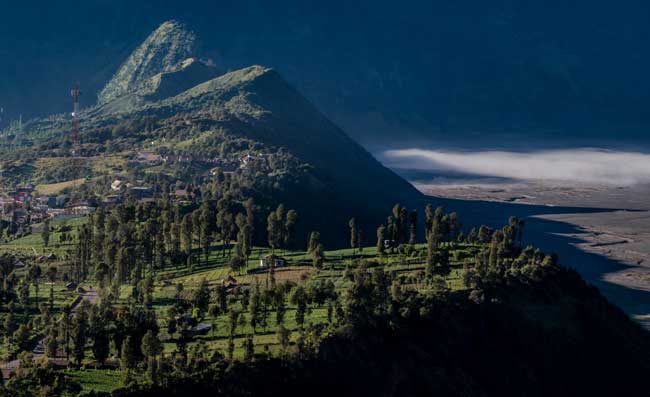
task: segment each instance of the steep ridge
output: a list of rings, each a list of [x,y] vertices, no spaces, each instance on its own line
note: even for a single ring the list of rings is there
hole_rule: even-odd
[[[12,182],[57,183],[80,177],[111,179],[126,174],[141,179],[165,180],[167,184],[188,184],[219,190],[218,194],[241,198],[253,196],[266,209],[282,203],[303,213],[305,223],[325,232],[344,228],[350,218],[356,217],[362,230],[371,231],[384,221],[388,211],[397,201],[410,206],[421,199],[421,195],[413,186],[384,166],[322,113],[275,70],[264,66],[252,66],[221,75],[210,63],[185,57],[193,53],[194,36],[178,23],[168,22],[156,30],[129,58],[103,90],[102,103],[81,113],[81,140],[79,150],[87,160],[115,156],[123,159],[124,166],[114,175],[90,165],[81,170],[63,167],[55,173],[35,167],[23,167],[20,174],[13,173]],[[70,116],[57,115],[27,123],[20,135],[24,144],[16,149],[14,135],[7,134],[0,146],[6,169],[17,169],[14,162],[26,159],[57,158],[62,160],[71,155]],[[156,167],[148,167],[135,161],[139,151],[155,152],[159,155],[176,159]],[[227,188],[222,182],[219,167],[225,167],[229,173]],[[247,167],[242,159],[252,156],[257,165]],[[95,192],[105,191],[105,184],[94,188]],[[334,244],[343,244],[341,237]]]
[[[196,36],[181,23],[174,21],[167,21],[152,33],[129,57],[98,95],[98,104],[104,104],[139,89],[148,80],[156,75],[181,69],[183,61],[195,55],[196,51]]]
[[[269,145],[285,147],[302,159],[319,169],[326,170],[340,185],[352,190],[357,189],[364,192],[362,202],[372,199],[381,202],[385,208],[386,200],[407,200],[420,195],[412,186],[382,165],[370,154],[328,119],[279,75],[275,70],[261,66],[252,66],[217,78],[199,85],[177,96],[150,106],[146,112],[169,115],[178,111],[188,112],[195,111],[208,104],[218,106],[247,126],[246,135]],[[351,196],[346,198],[354,201],[360,197]]]
[[[649,29],[646,2],[628,2],[614,9],[609,3],[581,0],[554,4],[467,0],[452,2],[413,1],[395,13],[395,3],[387,0],[362,1],[353,7],[345,1],[313,2],[277,1],[232,2],[196,0],[176,2],[114,0],[85,2],[83,7],[65,7],[57,2],[42,2],[36,10],[31,2],[11,2],[0,25],[0,58],[9,60],[0,65],[0,106],[6,110],[1,128],[22,115],[23,119],[70,110],[67,94],[72,83],[79,80],[85,93],[81,106],[93,105],[93,99],[129,54],[161,21],[178,17],[194,29],[206,54],[227,71],[258,63],[272,66],[352,137],[372,145],[382,138],[388,143],[398,143],[413,138],[457,139],[459,146],[483,137],[488,145],[505,132],[512,133],[504,143],[526,139],[535,131],[548,138],[597,138],[610,139],[633,136],[641,143],[647,142],[650,52],[645,50]]]
[[[219,74],[216,68],[210,64],[194,58],[188,58],[181,62],[176,69],[172,71],[159,73],[139,84],[138,88],[131,92],[98,106],[92,113],[100,112],[104,114],[122,112],[126,112],[144,104],[149,102],[153,102],[177,95],[197,85],[218,75]]]

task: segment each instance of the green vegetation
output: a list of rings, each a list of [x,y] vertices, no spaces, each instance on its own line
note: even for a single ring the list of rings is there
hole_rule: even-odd
[[[54,195],[59,194],[68,189],[73,188],[82,184],[85,183],[85,179],[79,179],[75,180],[63,182],[50,184],[45,184],[37,185],[36,189],[39,194],[46,195]]]
[[[0,248],[0,354],[9,377],[0,389],[0,396],[87,396],[272,395],[307,393],[314,395],[449,395],[457,396],[550,395],[628,395],[639,388],[650,369],[650,337],[573,272],[558,265],[556,257],[522,245],[525,223],[513,216],[502,229],[464,228],[457,214],[427,205],[420,220],[417,211],[393,202],[422,198],[411,186],[385,168],[329,121],[273,70],[256,65],[214,78],[212,67],[193,58],[195,36],[176,23],[165,24],[137,49],[100,95],[100,105],[81,114],[81,142],[69,141],[69,121],[62,115],[21,124],[0,135],[0,166],[6,191],[21,183],[36,183],[41,194],[66,193],[68,203],[84,201],[97,210],[91,216],[31,222],[26,202],[21,227],[15,219],[3,220]]]
[[[49,244],[45,246],[42,233],[32,233],[16,239],[0,242],[0,252],[9,252],[14,254],[21,258],[25,256],[32,257],[54,254],[60,257],[65,255],[74,244],[77,238],[78,229],[88,221],[83,217],[62,217],[50,222],[49,227],[49,235],[48,240]],[[44,224],[33,225],[33,229],[44,229]]]
[[[164,25],[137,49],[102,92],[101,105],[80,113],[80,141],[72,143],[69,132],[70,120],[65,116],[54,116],[24,123],[18,135],[12,130],[0,134],[0,170],[3,176],[0,187],[7,192],[22,183],[36,184],[40,194],[69,193],[69,202],[87,201],[100,204],[108,195],[126,195],[128,189],[114,191],[110,185],[116,178],[134,186],[150,188],[156,198],[179,189],[205,194],[208,189],[214,198],[228,194],[238,200],[251,197],[265,212],[283,202],[303,215],[302,223],[323,232],[323,243],[340,245],[344,240],[333,226],[346,222],[350,214],[356,214],[360,230],[370,230],[383,215],[385,208],[397,200],[410,202],[422,196],[408,183],[387,169],[325,117],[274,70],[261,66],[253,66],[218,76],[194,54],[194,35],[175,22]],[[297,243],[304,244],[308,231],[299,230]],[[141,153],[149,154],[154,160],[142,160]]]
[[[79,383],[82,387],[82,391],[109,392],[115,390],[123,385],[126,376],[124,372],[120,371],[101,370],[89,369],[82,370],[70,370],[65,373],[75,382]]]
[[[173,20],[162,24],[156,31],[152,33],[142,45],[136,49],[99,94],[99,103],[105,104],[125,96],[139,89],[152,78],[161,73],[167,73],[175,71],[181,63],[195,54],[196,48],[196,36],[181,24]]]
[[[36,263],[35,256],[24,256],[26,268],[15,268],[12,252],[23,243],[39,253],[48,249],[42,235],[32,235],[1,247],[4,279],[2,323],[6,340],[0,351],[7,362],[18,359],[18,374],[5,385],[9,392],[20,386],[35,392],[43,386],[26,386],[36,375],[61,385],[58,396],[89,392],[142,395],[170,390],[191,390],[195,377],[209,374],[205,392],[236,383],[233,373],[221,374],[225,364],[247,371],[264,368],[274,374],[278,364],[299,376],[313,366],[326,365],[322,354],[341,354],[338,345],[356,344],[385,352],[392,360],[401,361],[382,338],[408,338],[411,344],[423,343],[415,330],[422,326],[435,331],[442,320],[454,337],[436,349],[454,349],[468,331],[452,324],[467,322],[476,328],[484,316],[495,316],[484,331],[491,335],[497,331],[498,318],[516,323],[531,336],[530,327],[552,333],[569,326],[568,335],[549,339],[550,347],[582,335],[582,326],[594,326],[589,319],[572,320],[571,313],[581,307],[591,315],[611,315],[611,325],[596,327],[594,332],[608,334],[613,326],[646,349],[650,342],[644,332],[584,285],[579,276],[558,266],[556,258],[520,245],[525,224],[514,217],[500,231],[483,227],[464,233],[456,214],[428,206],[424,212],[424,242],[418,241],[416,213],[397,204],[376,234],[376,244],[365,243],[354,218],[341,231],[348,235],[350,248],[325,251],[318,232],[311,232],[305,252],[294,248],[296,226],[302,215],[281,205],[259,220],[250,199],[239,203],[227,197],[215,201],[205,200],[196,205],[179,205],[165,200],[144,204],[121,204],[109,211],[100,210],[91,217],[51,223],[53,241],[61,227],[73,225],[72,241],[58,249],[69,253],[48,265]],[[458,374],[442,380],[434,376],[426,377],[427,391],[435,380],[440,387],[453,387]],[[469,367],[462,367],[482,391],[490,387]],[[360,364],[365,352],[343,360],[353,367]],[[633,358],[634,365],[646,368],[649,363]],[[50,369],[38,375],[43,362],[50,362]],[[257,379],[244,389],[257,391]],[[263,236],[256,238],[253,229],[264,230]]]

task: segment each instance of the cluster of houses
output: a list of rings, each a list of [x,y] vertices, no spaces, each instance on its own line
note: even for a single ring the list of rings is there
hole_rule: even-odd
[[[11,226],[11,228],[15,234],[23,234],[28,231],[31,225],[40,223],[49,218],[54,218],[62,216],[72,216],[87,215],[93,213],[96,208],[95,204],[84,201],[71,201],[69,195],[38,195],[34,186],[30,184],[17,186],[14,190],[4,193],[0,198],[0,219]]]
[[[215,176],[220,172],[227,174],[231,174],[239,170],[245,170],[253,167],[258,170],[266,171],[270,170],[268,160],[271,154],[265,154],[260,153],[256,154],[247,154],[242,156],[237,159],[226,160],[224,159],[217,159],[212,163],[217,165],[209,171],[210,175]]]
[[[111,184],[111,194],[105,196],[102,201],[102,205],[106,207],[121,203],[126,197],[142,203],[151,202],[155,201],[154,188],[140,184],[135,184],[122,179],[115,179]],[[176,189],[171,194],[171,199],[181,202],[190,200],[191,196],[190,192],[186,189]]]
[[[142,202],[155,200],[152,187],[134,185],[123,180],[116,179],[111,185],[112,194],[107,195],[99,202],[95,200],[91,201],[82,201],[72,200],[69,195],[64,194],[54,195],[39,195],[34,186],[30,184],[18,186],[13,190],[0,195],[0,220],[11,225],[12,233],[17,234],[23,234],[29,231],[32,225],[38,224],[49,218],[54,218],[68,216],[82,216],[89,215],[95,212],[99,205],[108,207],[121,203],[126,196]],[[189,193],[181,191],[175,193],[180,197],[186,197]]]
[[[115,179],[110,186],[111,194],[104,196],[101,202],[74,201],[67,195],[39,195],[33,185],[29,184],[16,186],[13,190],[0,195],[0,220],[12,225],[15,234],[24,234],[32,225],[42,223],[45,219],[63,216],[80,216],[92,214],[99,205],[110,206],[119,204],[127,197],[143,202],[149,202],[154,200],[154,193],[151,187],[135,185],[122,179]],[[271,154],[255,153],[229,159],[217,158],[196,158],[191,156],[173,155],[161,155],[154,152],[142,151],[137,153],[134,161],[141,164],[152,166],[173,162],[194,162],[198,161],[213,166],[208,173],[213,176],[219,173],[233,173],[239,170],[253,167],[257,169],[268,169],[268,161]],[[187,201],[191,195],[187,190],[179,189],[172,193],[172,198],[179,201]]]
[[[120,203],[124,197],[130,197],[137,201],[144,202],[152,202],[154,199],[154,192],[151,187],[133,184],[122,179],[116,179],[112,182],[110,187],[113,194],[105,196],[102,203],[106,206],[109,206]]]
[[[147,166],[154,166],[163,164],[178,163],[198,163],[208,165],[212,167],[208,173],[213,176],[220,172],[225,173],[233,173],[240,169],[246,169],[253,166],[264,170],[268,169],[268,160],[271,155],[262,153],[249,153],[238,158],[234,158],[226,159],[217,157],[211,158],[188,155],[173,155],[175,154],[162,155],[149,151],[141,151],[136,154],[134,161],[139,164]]]
[[[270,267],[277,268],[285,267],[287,264],[287,260],[279,256],[270,254],[272,255],[267,255],[261,258],[260,259],[260,264],[259,269],[264,270],[270,268]]]

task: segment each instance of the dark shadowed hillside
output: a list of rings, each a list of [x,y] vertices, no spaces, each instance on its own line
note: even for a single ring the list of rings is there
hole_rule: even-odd
[[[177,372],[158,387],[134,386],[116,392],[121,396],[182,396],[191,393],[236,396],[301,395],[306,390],[314,396],[433,396],[586,396],[637,396],[645,387],[643,380],[650,368],[646,353],[650,347],[650,337],[619,310],[608,303],[595,288],[586,285],[576,273],[562,269],[537,269],[529,280],[484,283],[482,290],[452,294],[439,293],[421,297],[406,295],[392,302],[389,313],[371,315],[339,329],[321,342],[317,352],[289,358],[228,366],[201,359],[194,372]],[[373,291],[380,295],[381,287],[368,281],[371,287],[358,293]]]

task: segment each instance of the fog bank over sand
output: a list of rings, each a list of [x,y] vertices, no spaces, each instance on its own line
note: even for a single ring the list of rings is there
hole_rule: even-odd
[[[395,169],[451,171],[461,173],[531,181],[538,180],[592,183],[621,186],[650,183],[650,153],[583,148],[583,149],[552,150],[525,152],[499,151],[446,151],[415,149],[391,150],[384,152],[378,156],[384,164]]]

